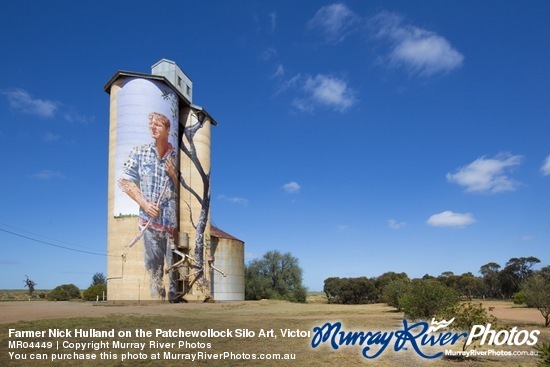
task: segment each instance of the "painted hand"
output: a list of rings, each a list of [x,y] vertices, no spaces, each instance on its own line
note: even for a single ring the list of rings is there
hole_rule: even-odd
[[[157,218],[159,216],[160,212],[160,211],[156,204],[149,202],[147,202],[143,208],[144,210],[149,216],[153,218]]]

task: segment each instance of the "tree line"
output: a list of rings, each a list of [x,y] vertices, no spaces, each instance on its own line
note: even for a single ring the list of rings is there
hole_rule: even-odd
[[[476,276],[470,272],[459,275],[455,275],[452,271],[447,271],[438,276],[424,275],[420,280],[433,280],[457,292],[462,298],[469,299],[477,298],[486,299],[509,299],[519,292],[523,282],[534,274],[533,266],[541,262],[537,257],[529,257],[511,258],[503,268],[494,261],[484,265],[479,270],[480,276]],[[368,277],[348,278],[330,277],[324,281],[324,291],[330,304],[331,303],[354,304],[383,302],[389,295],[384,295],[385,288],[391,284],[391,292],[398,294],[402,291],[402,287],[409,283],[420,279],[410,279],[406,273],[387,272],[377,277],[367,278]],[[539,272],[550,272],[550,266],[543,267]]]
[[[503,268],[493,262],[481,266],[480,271],[481,276],[475,276],[470,272],[458,275],[448,271],[436,277],[427,274],[421,278],[410,279],[406,273],[387,272],[378,277],[341,278],[335,277],[327,278],[324,283],[324,291],[329,303],[344,304],[359,304],[383,302],[403,312],[410,318],[428,319],[454,308],[460,307],[460,299],[514,299],[514,302],[536,308],[540,311],[545,320],[545,325],[550,326],[550,266],[546,266],[537,271],[533,270],[534,265],[540,263],[539,259],[535,257],[510,258]]]
[[[66,301],[76,299],[82,299],[88,301],[94,301],[98,299],[103,299],[107,290],[107,281],[103,273],[95,273],[92,278],[92,282],[88,288],[82,292],[80,290],[75,284],[64,284],[56,287],[47,293],[43,292],[38,295],[38,298],[45,298],[51,301]],[[35,288],[37,283],[30,279],[27,275],[25,281],[25,287],[27,287],[31,298],[35,297]]]

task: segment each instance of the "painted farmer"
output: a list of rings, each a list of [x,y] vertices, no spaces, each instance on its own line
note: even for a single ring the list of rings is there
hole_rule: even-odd
[[[170,120],[161,113],[154,112],[149,114],[149,130],[154,141],[148,144],[134,147],[130,153],[123,170],[124,174],[118,183],[120,188],[139,205],[139,223],[140,231],[143,231],[145,266],[151,277],[150,291],[152,297],[166,297],[163,281],[165,261],[167,267],[173,263],[173,256],[170,246],[169,239],[176,239],[177,229],[176,198],[177,177],[175,165],[177,152],[168,140],[170,132]],[[171,301],[176,299],[177,285],[176,272],[170,272],[170,282],[169,297]]]

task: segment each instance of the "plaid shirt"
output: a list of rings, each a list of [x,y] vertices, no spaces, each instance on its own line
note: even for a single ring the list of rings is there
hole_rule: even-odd
[[[159,160],[155,142],[149,144],[135,147],[131,151],[128,159],[124,164],[124,170],[125,178],[135,183],[140,189],[144,197],[151,202],[156,204],[164,188],[166,180],[169,180],[166,189],[159,204],[160,213],[159,217],[153,219],[151,223],[151,227],[158,230],[163,230],[170,231],[177,227],[176,202],[176,195],[175,186],[165,167],[166,158],[171,157],[173,162],[177,162],[175,150],[171,146],[167,153]],[[151,218],[140,206],[139,217],[146,222]]]

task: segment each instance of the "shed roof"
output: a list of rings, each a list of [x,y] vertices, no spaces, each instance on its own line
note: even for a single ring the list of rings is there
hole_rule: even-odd
[[[211,236],[219,238],[230,239],[239,241],[244,243],[245,242],[225,232],[217,227],[211,224],[210,231]]]

